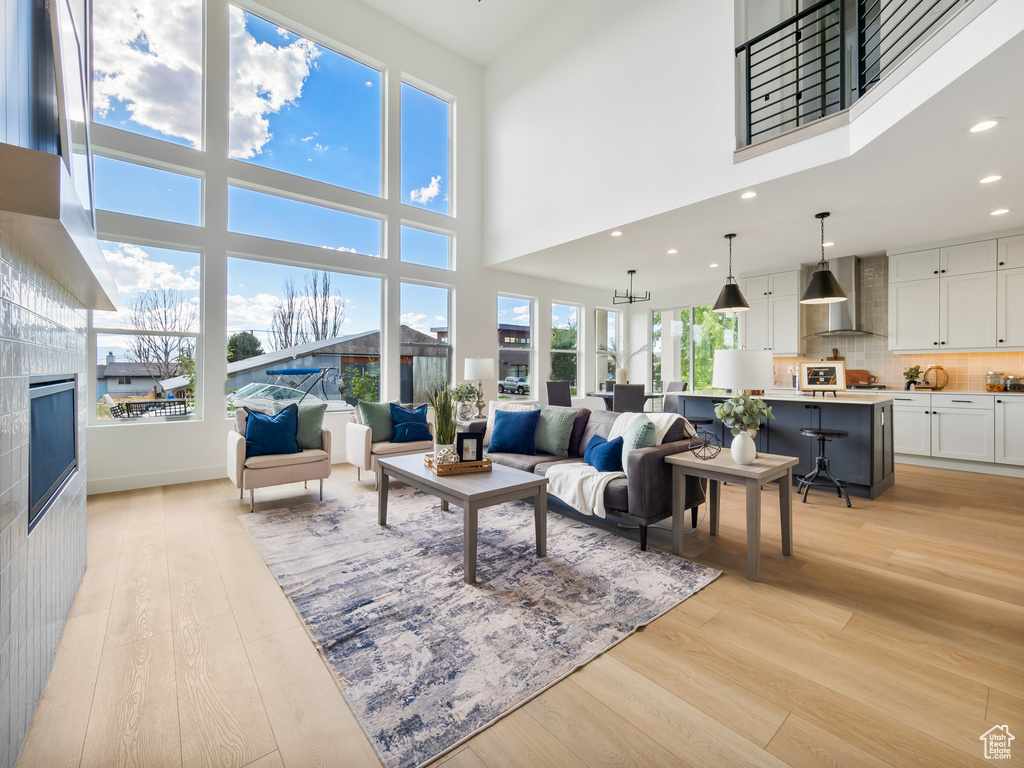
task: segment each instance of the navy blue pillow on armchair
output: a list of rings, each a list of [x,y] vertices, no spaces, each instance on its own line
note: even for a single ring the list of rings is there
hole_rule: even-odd
[[[619,472],[623,471],[622,462],[622,452],[624,440],[620,436],[609,442],[599,436],[594,436],[586,448],[583,461],[600,472]]]
[[[246,446],[246,458],[265,455],[292,454],[299,452],[297,441],[298,407],[293,403],[273,416],[244,408],[248,415],[245,434]]]
[[[515,453],[525,455],[536,455],[535,435],[541,414],[540,409],[527,411],[495,411],[494,426],[488,451],[495,453]]]

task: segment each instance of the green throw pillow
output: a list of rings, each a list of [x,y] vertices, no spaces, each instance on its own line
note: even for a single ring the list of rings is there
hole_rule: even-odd
[[[374,443],[391,441],[394,436],[394,432],[390,408],[390,403],[377,403],[360,401],[357,406],[359,410],[361,422],[371,430],[371,442]]]
[[[322,434],[323,420],[328,404],[324,402],[318,403],[298,403],[298,420],[296,438],[299,449],[323,449]],[[285,406],[280,403],[274,403],[275,412],[280,412]]]
[[[623,435],[623,443],[622,460],[623,472],[628,473],[628,454],[634,450],[647,447],[653,447],[655,443],[655,428],[653,422],[646,417],[636,419]]]
[[[546,408],[542,408],[535,434],[535,444],[537,453],[545,453],[564,458],[568,456],[568,448],[574,423],[577,413],[573,411],[563,411]]]

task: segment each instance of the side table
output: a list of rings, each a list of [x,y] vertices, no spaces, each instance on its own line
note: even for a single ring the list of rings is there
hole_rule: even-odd
[[[776,483],[779,489],[782,547],[783,555],[792,555],[792,467],[799,463],[796,457],[759,453],[753,464],[747,465],[736,464],[726,449],[713,458],[705,461],[688,452],[667,456],[664,461],[673,467],[673,554],[682,555],[684,517],[687,502],[685,496],[685,477],[689,475],[709,479],[710,535],[718,535],[720,503],[720,482],[744,483],[746,491],[746,512],[748,580],[759,581],[760,528],[761,518],[761,485],[772,482]]]

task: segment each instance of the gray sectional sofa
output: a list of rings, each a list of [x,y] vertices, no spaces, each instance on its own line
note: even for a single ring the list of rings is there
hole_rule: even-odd
[[[671,426],[660,445],[636,450],[628,454],[626,471],[627,477],[614,480],[606,487],[604,501],[607,513],[625,521],[640,525],[640,549],[646,551],[648,526],[672,515],[672,485],[671,468],[663,461],[666,456],[691,450],[688,422],[680,419]],[[541,453],[533,456],[520,454],[490,452],[485,445],[486,457],[497,463],[525,471],[544,475],[553,464],[569,462],[582,462],[585,449],[594,435],[607,438],[618,413],[611,411],[591,411],[585,408],[545,406],[556,410],[571,410],[577,413],[570,440],[567,459]],[[686,498],[693,501],[693,512],[705,498],[706,481],[687,478]],[[468,431],[485,433],[487,421],[480,419],[468,423]]]

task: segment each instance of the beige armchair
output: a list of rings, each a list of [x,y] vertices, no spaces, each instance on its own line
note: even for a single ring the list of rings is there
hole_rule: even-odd
[[[254,510],[254,489],[301,481],[308,487],[308,480],[320,480],[320,500],[323,500],[323,482],[331,473],[331,432],[325,428],[321,432],[323,449],[303,449],[300,453],[257,456],[246,459],[245,430],[247,414],[243,408],[236,411],[236,422],[227,439],[227,477],[239,488],[241,499],[245,490],[250,490],[250,511]]]
[[[396,443],[384,441],[373,443],[370,428],[361,422],[358,408],[355,408],[351,421],[346,426],[346,461],[357,467],[357,480],[361,479],[361,471],[369,471],[378,472],[377,457],[389,458],[402,455],[429,452],[433,450],[433,442],[427,440],[410,442]],[[432,433],[434,425],[428,424]]]

